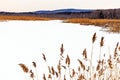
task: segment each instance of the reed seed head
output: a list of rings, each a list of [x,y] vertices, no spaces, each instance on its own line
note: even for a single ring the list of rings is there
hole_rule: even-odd
[[[48,79],[52,79],[52,77],[50,73],[48,76]]]
[[[58,72],[55,72],[56,76],[57,78],[58,76]]]
[[[86,49],[84,49],[82,54],[85,59],[87,59],[87,53]]]
[[[68,55],[67,55],[66,59],[66,63],[69,67],[70,65],[70,59]]]
[[[120,52],[120,45],[118,49]]]
[[[83,62],[78,59],[78,61],[80,65],[83,69],[84,71],[85,69],[85,65],[82,63]]]
[[[64,74],[64,80],[66,80],[66,76]]]
[[[46,77],[44,73],[43,76],[43,80],[46,80]]]
[[[64,47],[62,43],[61,46],[60,50],[61,54],[60,55],[62,56],[64,52]]]
[[[55,73],[55,71],[52,65],[51,71],[53,76]]]
[[[101,37],[100,47],[102,47],[104,44],[104,37]]]
[[[59,65],[57,66],[58,72],[60,75],[61,73],[61,66]]]
[[[36,69],[36,65],[37,66],[35,62],[32,62],[33,65]]]
[[[19,65],[25,73],[28,73],[29,69],[28,68],[25,64],[20,63]]]
[[[34,78],[34,72],[33,74],[32,70],[30,70],[30,77],[32,78]],[[35,79],[33,79],[33,80],[34,80]]]
[[[92,43],[94,43],[96,39],[96,33],[94,33],[92,39]]]
[[[49,65],[48,68],[50,74],[51,72],[51,70]]]
[[[72,69],[72,77],[76,76],[75,75],[75,71],[76,70]]]
[[[45,54],[42,53],[44,61],[46,62],[47,61],[46,58]]]

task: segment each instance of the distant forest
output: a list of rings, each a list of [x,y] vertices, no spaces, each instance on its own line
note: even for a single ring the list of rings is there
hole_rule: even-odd
[[[41,15],[41,13],[31,12],[17,13],[4,12],[0,12],[0,15],[12,15],[13,16],[14,15],[23,16],[21,15],[26,16],[35,16],[49,18],[57,18],[61,19],[74,18],[83,18],[98,19],[120,19],[120,9],[101,9],[99,10],[92,10],[88,12],[65,12],[51,13],[46,14],[42,13]]]
[[[64,18],[62,19],[66,18],[64,19],[69,18],[84,18],[97,19],[120,19],[120,9],[110,9],[106,10],[95,10],[88,12],[66,12],[62,13],[50,14],[49,15],[45,14],[41,15],[42,18],[42,16],[45,17],[58,18]]]

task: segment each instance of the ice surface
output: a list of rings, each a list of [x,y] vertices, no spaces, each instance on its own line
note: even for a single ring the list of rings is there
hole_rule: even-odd
[[[117,42],[120,42],[120,34],[107,33],[102,31],[100,27],[89,26],[79,25],[81,24],[64,23],[60,23],[62,22],[58,20],[48,21],[16,21],[12,20],[14,21],[0,22],[0,76],[1,74],[0,79],[5,80],[30,80],[28,76],[29,75],[24,74],[22,70],[18,65],[19,63],[23,63],[30,67],[28,68],[34,68],[30,66],[32,65],[32,61],[35,61],[37,64],[37,69],[39,77],[39,80],[41,80],[42,76],[42,73],[46,73],[48,72],[47,67],[42,58],[42,53],[44,53],[46,55],[48,62],[49,65],[57,66],[56,65],[58,62],[59,58],[60,50],[59,50],[62,43],[64,44],[65,52],[64,54],[66,57],[67,53],[70,57],[72,61],[71,62],[71,67],[77,67],[78,64],[77,59],[82,59],[82,55],[81,57],[82,52],[86,47],[88,55],[89,57],[91,53],[92,40],[91,39],[94,33],[96,32],[97,34],[97,40],[94,45],[93,60],[95,66],[96,62],[96,59],[98,59],[98,55],[100,52],[99,44],[102,36],[106,39],[104,39],[105,43],[104,46],[102,50],[102,53],[108,55],[109,51],[111,52],[109,53],[113,53],[113,49],[115,48]]]

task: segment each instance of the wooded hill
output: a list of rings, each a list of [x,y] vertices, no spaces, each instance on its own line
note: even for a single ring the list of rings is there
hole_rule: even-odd
[[[65,9],[63,9],[61,10],[49,11],[45,13],[45,11],[41,12],[43,11],[31,12],[23,12],[19,13],[11,12],[0,12],[0,16],[3,15],[12,16],[10,15],[15,16],[13,15],[17,16],[15,15],[20,16],[35,16],[47,18],[57,18],[61,19],[76,18],[83,18],[98,19],[120,19],[120,9],[106,9],[92,10],[86,10],[88,11],[83,10],[81,11],[80,9],[80,12],[77,8],[77,12],[75,8],[74,10],[68,9],[63,10]]]

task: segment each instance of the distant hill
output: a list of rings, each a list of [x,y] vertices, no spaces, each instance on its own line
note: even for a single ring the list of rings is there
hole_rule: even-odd
[[[61,19],[76,18],[83,18],[98,19],[120,19],[120,9],[100,9],[96,10],[84,9],[59,9],[57,10],[44,10],[29,12],[22,12],[18,13],[14,12],[0,12],[0,16],[4,15],[8,15],[11,16],[9,15],[15,16],[13,15],[18,16],[33,16],[47,18],[54,18]]]
[[[47,10],[39,11],[35,11],[35,13],[42,14],[52,14],[63,13],[67,12],[65,13],[71,13],[84,12],[91,12],[93,10],[80,9],[60,9],[58,10]]]

